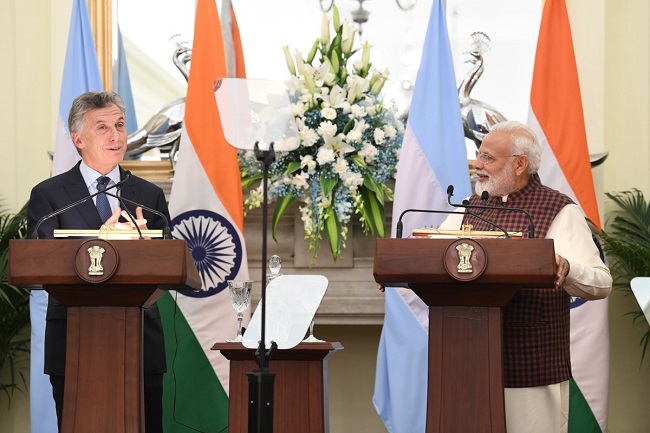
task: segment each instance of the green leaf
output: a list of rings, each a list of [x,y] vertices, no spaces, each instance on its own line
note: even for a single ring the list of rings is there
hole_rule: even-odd
[[[354,118],[350,118],[348,122],[345,125],[342,132],[344,133],[342,134],[347,134],[354,126],[355,123]]]
[[[375,193],[377,198],[383,207],[384,201],[384,189],[382,185],[378,182],[368,173],[364,173],[364,186]]]
[[[334,260],[336,260],[340,254],[341,248],[341,227],[336,215],[334,208],[331,206],[325,210],[324,225],[324,230],[328,237],[331,253]]]
[[[340,55],[338,50],[334,49],[332,53],[331,60],[332,69],[332,73],[337,74],[338,74],[340,67]]]
[[[272,235],[273,239],[277,242],[276,235],[276,229],[280,218],[294,201],[296,198],[290,195],[287,195],[277,200],[274,212],[272,224]]]
[[[329,196],[338,182],[338,177],[330,177],[325,175],[325,173],[321,173],[320,180],[321,187],[323,194],[323,196]]]
[[[367,167],[367,165],[364,158],[360,155],[357,153],[356,152],[352,158],[350,158],[354,164],[358,166],[358,167],[365,168]]]
[[[362,216],[367,229],[369,229],[373,235],[380,237],[385,237],[384,216],[384,204],[378,200],[375,192],[365,187],[365,184],[360,190],[362,198],[363,204],[361,211]]]
[[[293,161],[288,164],[286,170],[286,174],[291,174],[300,169],[301,165],[302,164],[298,161]]]
[[[245,190],[250,189],[251,185],[255,183],[263,178],[263,174],[256,174],[258,175],[249,176],[245,177],[241,179],[242,189]]]

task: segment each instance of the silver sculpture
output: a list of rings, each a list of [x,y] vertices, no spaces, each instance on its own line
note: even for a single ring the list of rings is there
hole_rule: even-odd
[[[471,51],[467,52],[472,57],[466,62],[474,65],[467,74],[459,87],[458,92],[462,119],[465,137],[472,140],[478,148],[486,134],[490,132],[494,124],[508,120],[498,110],[486,103],[470,98],[470,94],[476,83],[483,73],[484,69],[484,64],[483,55],[489,48],[490,39],[484,32],[475,32],[470,35],[473,41],[472,47]],[[600,152],[602,153],[590,154],[590,163],[592,168],[598,166],[604,162],[608,156],[608,152]]]
[[[466,62],[474,65],[467,74],[460,85],[458,91],[461,113],[464,131],[465,136],[473,141],[478,148],[486,134],[489,133],[493,125],[508,120],[498,110],[486,103],[471,98],[470,94],[476,83],[483,73],[484,69],[483,53],[489,49],[490,38],[484,32],[475,32],[471,34],[473,42],[471,51],[467,52],[472,57]]]
[[[126,159],[138,159],[146,152],[152,149],[158,149],[163,159],[168,158],[174,171],[176,157],[180,143],[180,138],[185,110],[185,98],[181,97],[167,104],[151,117],[143,127],[128,136],[127,145]],[[191,49],[186,42],[178,42],[180,35],[174,35],[171,39],[176,41],[176,48],[171,59],[188,82],[189,76],[189,70],[187,66],[191,59]]]

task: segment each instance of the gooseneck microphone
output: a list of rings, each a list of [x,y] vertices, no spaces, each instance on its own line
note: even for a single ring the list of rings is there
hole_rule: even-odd
[[[118,182],[113,185],[108,187],[103,191],[98,191],[72,203],[57,210],[49,213],[40,218],[37,223],[30,237],[32,239],[39,239],[38,230],[42,223],[51,218],[57,216],[66,212],[70,210],[91,199],[100,194],[104,194],[111,195],[106,192],[111,189],[120,188],[123,184],[127,182],[131,175],[130,171],[126,170],[124,173],[124,179]]]
[[[163,229],[163,239],[172,239],[170,224],[168,218],[161,212],[152,208],[146,206],[142,204],[116,195],[111,193],[106,194],[110,196],[118,199],[135,225],[135,219],[130,212],[126,208],[123,203],[124,202],[131,204],[137,207],[139,206],[144,210],[148,211],[161,217],[165,222],[165,226]],[[142,237],[139,227],[138,229],[136,223],[136,228]]]
[[[454,211],[433,210],[421,209],[405,209],[400,215],[397,222],[396,227],[396,238],[401,238],[403,231],[403,222],[402,220],[405,214],[413,212],[416,213],[421,213],[444,214],[452,214],[456,212]]]
[[[504,207],[483,205],[471,205],[468,200],[463,200],[462,204],[455,204],[450,201],[453,194],[454,189],[453,185],[449,185],[447,189],[448,202],[451,206],[458,207],[462,207],[466,209],[478,209],[487,210],[489,209],[501,211],[511,211],[524,213],[528,220],[528,237],[533,240],[534,236],[534,222],[532,217],[528,211],[522,208],[518,208],[503,206]],[[489,194],[486,190],[481,195],[481,200],[486,202],[489,198]],[[490,224],[503,230],[494,223],[487,221]],[[476,217],[476,214],[472,215]],[[483,218],[478,218],[484,220]]]
[[[405,209],[400,215],[398,221],[396,225],[396,237],[401,239],[403,231],[403,224],[402,220],[404,215],[411,212],[418,213],[450,214],[454,214],[458,212],[454,211],[433,210],[423,209]],[[482,217],[478,214],[467,211],[465,213],[469,215],[473,216],[495,227],[504,233],[506,238],[511,238],[510,234],[505,230],[498,225]]]

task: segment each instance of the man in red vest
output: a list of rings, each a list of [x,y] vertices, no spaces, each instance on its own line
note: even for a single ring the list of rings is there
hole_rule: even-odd
[[[538,174],[541,158],[541,150],[533,131],[520,122],[511,121],[497,124],[483,140],[474,165],[477,177],[474,195],[469,199],[470,204],[492,206],[479,219],[468,214],[459,213],[451,216],[441,225],[440,229],[459,229],[462,224],[471,224],[473,230],[494,230],[496,226],[528,236],[529,219],[523,212],[508,211],[508,207],[528,210],[533,219],[536,238],[549,238],[554,240],[558,270],[555,280],[555,288],[526,288],[519,291],[503,310],[503,357],[506,416],[508,433],[531,432],[566,432],[568,428],[569,382],[571,375],[570,344],[570,308],[571,296],[591,300],[606,298],[611,290],[612,280],[609,270],[603,262],[581,209],[567,196],[541,184]],[[490,194],[487,203],[480,197],[485,190]]]

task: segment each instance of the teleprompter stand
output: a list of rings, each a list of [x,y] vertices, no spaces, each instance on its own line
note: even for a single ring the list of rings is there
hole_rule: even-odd
[[[270,165],[274,162],[275,158],[273,143],[269,144],[269,150],[260,150],[257,141],[254,146],[255,158],[263,164],[263,200],[262,223],[262,267],[261,306],[262,310],[261,325],[261,336],[256,354],[256,362],[259,368],[247,374],[249,383],[249,404],[248,429],[249,433],[273,433],[273,418],[274,402],[273,404],[275,374],[268,367],[268,363],[277,347],[273,341],[268,351],[265,346],[266,328],[266,264],[267,260],[268,194],[268,176]]]

